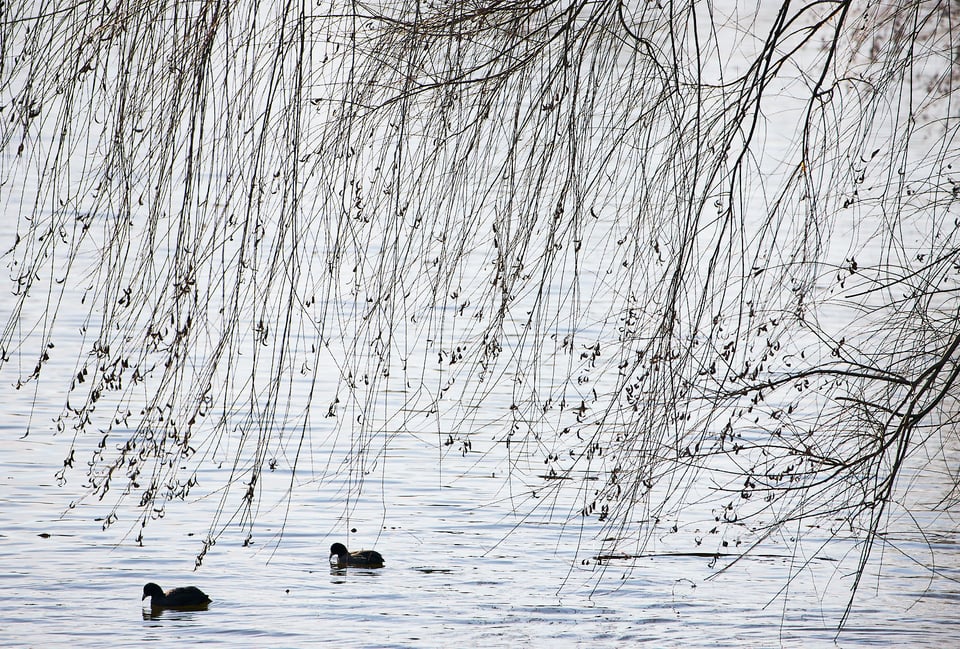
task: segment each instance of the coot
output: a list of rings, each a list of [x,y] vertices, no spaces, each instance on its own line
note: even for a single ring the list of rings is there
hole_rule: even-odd
[[[365,550],[350,552],[342,543],[334,543],[331,547],[330,551],[331,555],[330,559],[331,565],[341,568],[348,567],[381,568],[385,564],[382,556],[379,552],[372,550]]]
[[[142,599],[151,598],[151,606],[155,608],[177,608],[204,607],[212,601],[208,596],[199,589],[193,586],[174,588],[165,593],[159,585],[151,582],[144,586]]]

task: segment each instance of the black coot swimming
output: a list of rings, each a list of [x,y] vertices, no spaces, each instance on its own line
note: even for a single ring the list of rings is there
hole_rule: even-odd
[[[351,552],[341,543],[334,543],[331,547],[330,551],[331,555],[330,559],[331,565],[341,568],[347,567],[382,568],[384,564],[383,556],[378,552],[373,550],[363,550]]]
[[[179,608],[204,607],[212,601],[204,592],[193,586],[175,588],[164,592],[159,585],[151,582],[144,586],[142,599],[151,598],[151,606],[155,608]]]

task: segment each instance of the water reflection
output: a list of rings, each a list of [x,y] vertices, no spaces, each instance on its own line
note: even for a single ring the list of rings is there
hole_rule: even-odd
[[[330,581],[335,584],[344,584],[349,582],[346,578],[348,574],[378,577],[382,574],[382,570],[367,568],[350,568],[331,566],[330,571],[331,577],[336,577]]]
[[[209,604],[188,606],[176,607],[142,607],[142,615],[144,620],[157,620],[163,617],[170,619],[181,620],[188,620],[193,618],[195,613],[208,610]]]

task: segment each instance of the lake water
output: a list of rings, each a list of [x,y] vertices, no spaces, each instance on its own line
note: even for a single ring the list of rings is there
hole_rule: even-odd
[[[99,520],[108,508],[97,502],[74,502],[82,491],[74,480],[59,488],[54,480],[69,440],[37,425],[54,405],[41,396],[30,406],[6,383],[3,388],[0,512],[0,645],[5,647],[193,645],[240,647],[637,646],[831,646],[851,580],[837,568],[857,550],[837,540],[820,549],[816,536],[807,535],[796,557],[787,539],[767,543],[759,553],[716,575],[725,560],[671,553],[694,548],[690,540],[706,528],[679,535],[664,533],[654,557],[596,565],[595,527],[573,516],[563,497],[522,519],[516,512],[529,510],[530,490],[479,461],[470,469],[438,470],[439,441],[429,434],[398,433],[382,461],[390,467],[345,521],[342,494],[333,483],[297,485],[288,512],[285,495],[290,476],[279,471],[267,474],[252,546],[244,547],[237,534],[226,534],[194,572],[194,559],[216,513],[222,473],[210,468],[199,479],[213,494],[170,505],[163,518],[149,522],[141,548],[133,541],[140,528],[121,508],[118,520],[105,532]],[[883,556],[883,577],[868,576],[839,646],[947,646],[960,635],[960,546],[943,519],[920,535],[892,539]],[[152,613],[141,606],[141,588],[149,580],[166,588],[194,584],[214,599],[208,611]],[[331,570],[327,565],[327,548],[352,528],[351,543],[380,549],[387,559],[381,570]],[[938,578],[913,560],[927,555],[935,547]],[[34,429],[23,439],[29,409],[33,408]],[[288,516],[281,544],[274,543],[284,517]]]
[[[228,351],[236,359],[222,412],[231,425],[219,431],[197,426],[196,447],[197,484],[185,499],[168,503],[142,528],[135,494],[114,508],[122,480],[101,500],[85,495],[85,465],[101,438],[56,430],[70,383],[89,357],[98,311],[86,300],[102,299],[94,246],[84,250],[62,299],[55,279],[43,278],[13,340],[41,341],[47,300],[60,309],[42,382],[15,383],[33,369],[39,346],[11,349],[0,387],[0,647],[207,646],[238,647],[630,647],[763,647],[874,646],[949,647],[960,641],[960,548],[956,508],[947,503],[960,454],[955,435],[930,439],[930,456],[909,458],[926,472],[902,471],[909,500],[892,506],[845,627],[838,636],[861,547],[856,533],[806,522],[761,540],[759,531],[722,518],[723,503],[689,485],[683,514],[659,517],[638,507],[628,523],[650,535],[639,558],[597,557],[616,542],[629,547],[633,530],[610,530],[595,516],[578,515],[597,487],[603,461],[551,475],[567,459],[556,455],[584,445],[563,441],[560,423],[549,440],[521,430],[510,447],[511,423],[540,408],[542,400],[582,369],[586,387],[579,396],[611,389],[616,361],[601,357],[610,373],[588,376],[594,359],[569,361],[560,341],[565,326],[583,337],[616,341],[620,289],[658,283],[660,271],[626,269],[639,260],[654,266],[646,240],[625,253],[610,232],[640,239],[633,222],[617,221],[619,183],[599,200],[610,209],[584,226],[578,295],[560,273],[546,278],[550,308],[536,337],[526,336],[523,310],[536,296],[536,284],[517,283],[519,295],[503,325],[506,356],[525,364],[468,388],[454,382],[469,375],[450,368],[462,339],[476,348],[486,325],[470,314],[493,295],[483,269],[494,255],[482,246],[492,223],[478,218],[473,248],[454,251],[425,234],[422,244],[448,253],[458,276],[435,294],[430,268],[412,243],[398,328],[391,331],[392,352],[372,347],[382,343],[365,309],[388,325],[387,295],[362,292],[388,276],[376,246],[389,247],[391,231],[362,232],[355,245],[370,258],[324,286],[324,269],[304,270],[295,289],[306,314],[288,357],[255,339],[253,320],[242,323]],[[211,289],[195,312],[209,318],[209,339],[183,358],[189,372],[212,350],[226,290],[222,264],[235,252],[237,226],[217,222],[196,235],[212,244],[196,276]],[[781,111],[767,119],[757,174],[778,166],[781,178],[797,165],[783,164],[802,105],[784,100]],[[197,585],[214,599],[208,610],[152,612],[140,600],[143,585],[151,580],[166,588]],[[327,550],[334,541],[383,552],[385,568],[331,570]],[[269,439],[253,511],[244,510],[243,497],[255,459],[250,450],[258,433]],[[20,198],[8,192],[0,225],[0,251],[11,247]],[[304,220],[306,256],[327,246],[317,216]],[[114,453],[135,424],[136,414],[102,438],[105,453]],[[328,346],[313,354],[310,327],[329,315]],[[854,248],[843,223],[831,259],[840,263]],[[379,381],[379,362],[391,354],[405,369]],[[417,385],[404,386],[404,377],[425,376],[438,349],[443,367]],[[0,294],[0,323],[13,312],[15,300],[5,285]],[[922,249],[921,235],[903,234],[906,259]],[[748,41],[742,34],[723,43],[724,58]],[[822,314],[824,329],[858,310]],[[243,295],[251,312],[269,313],[251,292]],[[626,157],[618,182],[633,182],[632,158]],[[857,254],[882,256],[886,249],[869,241]],[[736,552],[758,541],[755,552],[734,563]],[[268,392],[275,373],[285,377],[279,394]],[[748,23],[760,34],[770,25],[768,16]],[[57,477],[75,445],[74,468]],[[210,538],[216,539],[197,568],[196,558]],[[179,467],[156,468],[161,483]],[[743,198],[743,211],[769,196]],[[732,60],[727,75],[743,71],[743,61]],[[665,225],[660,245],[669,248],[671,232]],[[282,317],[265,323],[275,337]],[[121,405],[106,395],[102,412]],[[928,226],[922,215],[904,231]],[[322,415],[339,398],[336,418]],[[372,385],[350,393],[345,382]],[[303,417],[311,393],[315,415]],[[436,331],[448,338],[420,344]]]

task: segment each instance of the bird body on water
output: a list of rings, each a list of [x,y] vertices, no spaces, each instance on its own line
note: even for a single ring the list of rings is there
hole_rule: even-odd
[[[335,543],[331,546],[330,553],[330,563],[338,568],[349,567],[380,568],[385,564],[382,556],[379,552],[372,550],[364,550],[349,552],[346,547],[341,543]]]
[[[212,601],[208,596],[199,589],[193,586],[175,588],[164,592],[160,586],[154,583],[149,583],[144,586],[142,599],[151,598],[151,606],[155,608],[181,608],[204,607]]]

